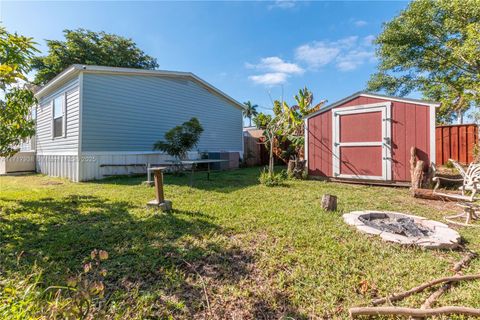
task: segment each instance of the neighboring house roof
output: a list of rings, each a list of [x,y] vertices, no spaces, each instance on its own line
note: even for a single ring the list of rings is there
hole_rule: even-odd
[[[417,99],[408,98],[391,96],[374,93],[371,93],[363,91],[359,91],[347,97],[328,105],[313,113],[312,113],[305,117],[307,119],[316,115],[320,114],[329,110],[345,103],[353,99],[361,96],[366,97],[377,98],[382,99],[386,99],[394,101],[402,102],[419,104],[420,105],[433,106],[437,107],[440,106],[440,103],[436,102]]]
[[[183,72],[160,70],[151,70],[131,68],[100,66],[74,64],[67,68],[51,80],[36,92],[35,94],[37,98],[41,98],[60,86],[81,72],[90,73],[124,74],[125,75],[136,75],[153,76],[166,77],[187,78],[199,84],[209,91],[223,98],[235,106],[243,110],[245,109],[245,106],[222,91],[190,72]]]

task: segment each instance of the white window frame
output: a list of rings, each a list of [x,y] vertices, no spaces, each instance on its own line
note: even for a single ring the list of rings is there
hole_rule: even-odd
[[[384,102],[332,109],[332,149],[333,177],[355,179],[376,180],[383,180],[388,181],[392,179],[391,136],[391,103],[389,100],[388,102]],[[340,171],[340,148],[350,146],[382,146],[382,176],[341,174]],[[340,142],[340,116],[347,115],[365,113],[369,113],[371,112],[381,112],[382,118],[382,141],[362,142]]]
[[[67,96],[66,92],[63,93],[53,98],[52,99],[50,103],[51,111],[52,112],[51,117],[51,134],[52,140],[58,139],[67,137],[66,136],[66,128],[67,100]],[[55,107],[55,100],[60,97],[63,97],[62,118],[62,135],[55,137],[54,133]]]

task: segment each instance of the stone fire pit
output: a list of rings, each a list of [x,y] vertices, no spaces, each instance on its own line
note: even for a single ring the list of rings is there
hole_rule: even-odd
[[[405,245],[416,245],[432,249],[436,248],[449,249],[457,247],[460,241],[460,235],[455,230],[451,229],[445,224],[418,216],[410,215],[394,212],[372,211],[355,211],[343,215],[344,220],[347,224],[355,226],[361,232],[380,236],[383,240],[397,243]]]

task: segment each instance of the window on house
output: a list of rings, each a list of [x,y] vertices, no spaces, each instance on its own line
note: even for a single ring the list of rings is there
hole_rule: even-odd
[[[53,137],[60,137],[64,135],[64,133],[65,127],[64,129],[65,108],[64,103],[65,105],[65,97],[66,96],[62,95],[54,99],[53,104]]]

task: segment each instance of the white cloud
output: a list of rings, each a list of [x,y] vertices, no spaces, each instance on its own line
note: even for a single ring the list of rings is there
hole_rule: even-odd
[[[271,85],[285,83],[287,79],[290,75],[296,75],[303,74],[305,70],[298,65],[298,64],[287,62],[280,58],[275,56],[270,57],[262,58],[258,64],[245,63],[245,67],[249,69],[253,69],[264,72],[263,74],[250,76],[249,79],[258,84]]]
[[[359,27],[363,27],[367,25],[368,23],[366,21],[362,20],[355,20],[354,23],[355,26]]]
[[[249,79],[253,81],[254,83],[259,84],[267,85],[269,86],[281,84],[286,82],[288,75],[285,73],[277,72],[275,73],[266,73],[261,75],[257,75],[249,76]]]
[[[343,55],[338,57],[336,63],[336,67],[341,71],[350,71],[355,69],[367,61],[374,61],[374,51],[358,50],[352,50]]]
[[[328,64],[335,60],[337,56],[341,54],[342,50],[347,49],[353,47],[358,40],[358,36],[351,36],[335,41],[331,42],[321,41],[315,41],[308,44],[303,45],[297,48],[295,53],[296,59],[305,62],[312,68],[317,68]]]
[[[273,4],[269,5],[269,9],[279,8],[280,9],[290,9],[294,7],[295,7],[296,4],[295,1],[291,0],[276,0]]]
[[[343,49],[344,48],[346,48],[347,49],[356,45],[359,38],[358,36],[351,36],[332,42],[333,45],[338,46]]]
[[[373,45],[373,41],[377,38],[373,35],[367,35],[369,36],[364,37],[362,41],[365,46],[369,46]]]
[[[295,53],[296,59],[307,63],[311,67],[318,67],[323,66],[331,62],[340,52],[339,48],[332,47],[327,44],[323,42],[314,42],[312,43],[303,45],[297,48]]]
[[[352,71],[365,64],[370,63],[375,61],[375,57],[373,43],[375,36],[369,35],[364,37],[351,36],[332,41],[315,41],[301,45],[295,49],[295,62],[288,62],[277,56],[273,56],[262,58],[257,64],[249,63],[244,63],[247,69],[255,70],[257,74],[247,77],[254,83],[270,86],[277,85],[287,82],[289,77],[297,75],[302,75],[306,70],[316,70],[321,67],[331,65],[343,72]]]
[[[374,61],[374,53],[372,43],[374,36],[370,35],[361,39],[357,36],[352,36],[334,41],[316,41],[299,46],[295,51],[295,58],[299,61],[307,64],[310,69],[315,69],[333,63],[341,71],[350,71],[355,69],[367,61]]]
[[[304,72],[304,71],[301,67],[294,63],[286,62],[280,58],[275,56],[270,57],[262,58],[259,64],[255,64],[247,63],[244,65],[248,68],[268,71],[271,72],[291,74],[300,74]]]

